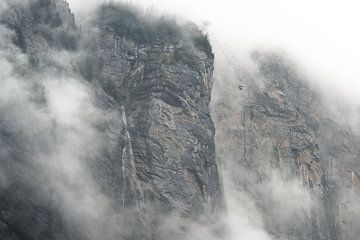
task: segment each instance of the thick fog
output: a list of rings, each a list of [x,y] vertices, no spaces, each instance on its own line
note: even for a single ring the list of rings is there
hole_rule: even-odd
[[[302,1],[272,0],[251,0],[238,1],[234,0],[214,1],[199,0],[195,1],[187,0],[134,0],[130,2],[146,8],[153,8],[162,13],[174,14],[192,20],[201,25],[205,21],[209,23],[208,30],[212,38],[217,55],[222,55],[219,49],[219,45],[223,48],[228,55],[236,61],[235,65],[243,65],[249,52],[255,48],[278,48],[284,50],[297,60],[297,64],[305,69],[320,88],[331,95],[336,92],[335,96],[344,98],[349,101],[359,103],[360,97],[358,93],[360,89],[360,82],[358,81],[360,74],[358,70],[360,50],[359,42],[360,36],[357,25],[360,20],[358,12],[359,5],[358,1],[350,0],[343,1],[337,0],[327,1],[323,0],[315,1],[308,0]],[[70,4],[78,16],[87,13],[97,5],[107,0],[70,0]],[[216,43],[214,38],[216,38],[219,44]]]
[[[231,139],[221,132],[239,124],[239,117],[235,109],[241,109],[242,104],[247,95],[247,88],[250,81],[256,81],[251,77],[256,70],[250,56],[254,50],[274,50],[283,54],[291,61],[296,63],[297,68],[314,89],[317,89],[328,102],[327,106],[336,114],[338,110],[337,105],[345,104],[351,113],[352,121],[357,124],[357,108],[360,103],[360,88],[358,67],[360,50],[359,42],[360,36],[356,30],[360,17],[356,12],[357,3],[353,1],[315,1],[259,0],[243,1],[227,0],[223,1],[157,0],[128,1],[153,13],[175,15],[182,20],[191,20],[197,23],[210,37],[216,55],[215,74],[215,81],[212,99],[214,106],[219,101],[225,101],[233,111],[234,115],[224,117],[220,122],[215,120],[217,131],[217,153],[226,164],[221,166],[228,214],[223,220],[228,229],[227,239],[233,240],[242,239],[267,240],[272,239],[263,225],[261,213],[251,197],[239,188],[230,176],[238,174],[237,178],[245,182],[254,177],[245,170],[240,169],[236,162],[237,156],[231,155],[226,147],[232,144]],[[310,193],[298,179],[283,180],[279,171],[272,171],[269,182],[256,186],[256,190],[267,196],[268,200],[275,203],[274,207],[278,221],[283,221],[285,225],[294,216],[303,215],[308,218],[314,203]],[[106,1],[96,0],[88,1],[70,0],[70,4],[78,17],[85,19],[97,5]],[[206,234],[197,227],[192,227],[190,233],[191,239],[209,239],[211,235]],[[245,91],[240,93],[237,89],[239,84],[244,85]],[[215,106],[213,116],[216,119],[219,115]]]
[[[346,104],[355,112],[360,103],[359,61],[360,49],[359,43],[360,37],[357,24],[360,20],[356,1],[322,1],[252,0],[243,1],[229,0],[217,1],[161,0],[130,1],[153,12],[165,13],[194,21],[210,36],[216,57],[216,69],[213,102],[225,95],[231,97],[232,107],[241,106],[251,74],[254,68],[250,55],[254,49],[274,49],[281,51],[294,60],[315,89],[319,90],[330,104]],[[23,133],[29,138],[39,139],[31,143],[35,150],[36,166],[51,174],[43,188],[48,188],[58,194],[66,215],[70,220],[80,223],[95,239],[109,229],[99,231],[98,218],[111,223],[110,227],[116,226],[124,216],[110,216],[111,220],[105,217],[110,211],[108,201],[94,185],[83,159],[93,157],[101,152],[102,142],[102,133],[97,130],[96,125],[110,118],[112,113],[106,113],[97,107],[93,100],[95,94],[90,86],[79,77],[68,74],[54,79],[52,69],[46,69],[41,73],[27,72],[28,59],[10,43],[12,33],[4,29],[0,29],[0,58],[1,74],[0,105],[2,112],[16,128],[28,130]],[[261,214],[250,197],[245,193],[238,190],[231,178],[227,178],[231,169],[238,166],[232,164],[232,156],[228,155],[228,165],[222,168],[222,172],[228,213],[222,221],[228,226],[228,240],[240,240],[244,239],[265,240],[272,239],[263,226]],[[269,198],[285,210],[281,218],[286,219],[299,210],[307,212],[313,204],[310,194],[297,179],[292,179],[285,182],[274,170],[270,181],[259,187],[259,190],[269,193]],[[68,0],[80,22],[92,17],[92,11],[106,0]],[[205,229],[192,223],[186,226],[190,229],[189,238],[195,240],[217,238]],[[73,62],[82,52],[70,56],[65,52],[51,60],[62,62]],[[237,91],[240,76],[246,89],[243,94]],[[8,180],[0,168],[0,185],[6,185]],[[176,228],[177,222],[175,218],[169,220],[167,226]],[[236,124],[236,115],[227,119],[229,124]],[[39,148],[45,143],[52,147],[46,150]],[[27,127],[29,119],[33,124],[32,128]],[[223,141],[222,145],[226,144],[226,139],[217,139]],[[44,125],[49,132],[43,132]],[[217,131],[221,131],[221,126],[217,126]],[[244,175],[239,168],[239,175]],[[71,212],[75,208],[79,212]],[[25,74],[16,74],[21,71]]]

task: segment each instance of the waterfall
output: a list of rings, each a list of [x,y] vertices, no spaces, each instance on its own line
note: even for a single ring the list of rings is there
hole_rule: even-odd
[[[122,150],[121,163],[122,161],[122,194],[121,192],[122,200],[122,205],[125,206],[125,195],[127,192],[132,194],[135,198],[136,205],[139,215],[141,215],[143,207],[143,193],[140,187],[140,185],[136,175],[136,170],[133,152],[132,145],[132,140],[128,128],[126,116],[126,112],[124,107],[121,107],[122,120],[124,133],[124,146]]]

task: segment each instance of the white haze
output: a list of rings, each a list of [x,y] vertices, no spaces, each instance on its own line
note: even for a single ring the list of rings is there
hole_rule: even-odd
[[[213,97],[214,102],[223,95],[230,96],[233,109],[241,104],[242,98],[237,91],[238,77],[234,72],[242,69],[245,88],[249,80],[243,72],[252,71],[253,66],[249,54],[255,49],[274,49],[283,51],[296,63],[302,74],[306,76],[312,86],[320,91],[327,103],[328,108],[337,112],[337,108],[332,105],[344,104],[353,112],[357,112],[360,105],[360,72],[358,68],[360,64],[360,34],[358,28],[360,18],[358,1],[344,0],[319,0],[315,1],[309,0],[296,1],[282,0],[224,0],[220,1],[196,0],[134,0],[129,2],[144,8],[153,8],[160,13],[180,16],[184,19],[192,20],[209,33],[216,57],[216,81],[214,86]],[[251,198],[235,186],[233,181],[228,176],[232,174],[232,169],[240,167],[235,163],[236,157],[229,155],[221,158],[228,160],[228,166],[223,166],[223,171],[226,201],[229,214],[224,220],[229,229],[228,240],[268,240],[272,239],[263,226],[262,218]],[[269,183],[259,187],[261,191],[268,192],[271,200],[279,204],[278,209],[285,209],[280,217],[285,222],[294,214],[303,210],[307,213],[313,204],[309,192],[295,179],[286,182],[280,178],[278,173],[274,173]],[[108,1],[104,0],[68,0],[77,15],[84,19],[85,15],[90,15],[95,6]],[[210,239],[210,237],[195,229],[190,239]],[[228,139],[216,139],[220,144],[225,146]],[[356,119],[351,121],[357,123],[358,115],[354,115]],[[232,124],[231,119],[227,119],[227,124]],[[221,131],[221,126],[217,126],[217,132]],[[237,174],[242,175],[240,168]]]
[[[345,99],[355,105],[360,104],[360,84],[357,80],[360,75],[358,68],[360,50],[358,28],[357,24],[360,20],[356,1],[323,1],[255,0],[240,1],[232,0],[214,1],[196,0],[144,0],[132,2],[145,7],[153,6],[160,11],[178,15],[201,24],[204,20],[210,23],[208,28],[216,53],[218,66],[224,66],[224,56],[219,46],[225,50],[227,56],[233,60],[235,66],[250,66],[248,55],[255,48],[280,48],[286,50],[303,67],[310,77],[314,79],[313,83],[330,96]],[[83,226],[89,229],[95,229],[93,219],[103,216],[107,208],[107,200],[103,199],[86,169],[84,160],[97,152],[94,141],[101,141],[101,135],[94,127],[103,113],[95,107],[92,101],[92,90],[81,79],[65,78],[53,79],[49,73],[37,77],[43,86],[48,104],[45,109],[40,109],[28,99],[30,93],[29,80],[14,75],[15,68],[27,61],[20,52],[2,44],[10,44],[10,33],[0,28],[1,49],[8,49],[8,52],[1,52],[0,59],[1,72],[0,107],[6,109],[9,119],[16,119],[15,124],[27,130],[30,137],[40,133],[41,140],[55,146],[52,153],[37,151],[38,163],[51,173],[58,172],[49,179],[49,188],[54,188],[60,196],[67,215],[88,220]],[[229,215],[225,220],[230,229],[229,240],[267,240],[271,239],[263,228],[259,214],[251,199],[241,192],[238,192],[229,179],[224,179]],[[308,200],[308,194],[297,182],[283,183],[276,175],[265,189],[275,189],[271,198],[289,203],[289,199]],[[90,14],[96,5],[106,0],[69,0],[71,7],[80,18]],[[197,240],[212,238],[195,228],[190,239]],[[0,186],[7,184],[6,174],[2,173],[0,168]],[[56,133],[54,138],[53,133],[39,132],[45,126]],[[38,124],[30,129],[24,119]],[[286,209],[293,210],[293,206],[285,205]],[[75,208],[79,212],[69,212]],[[15,64],[7,59],[12,58]],[[73,206],[84,206],[80,209]],[[14,106],[23,108],[16,110]],[[228,67],[228,72],[233,71]]]
[[[103,146],[103,134],[98,131],[95,126],[105,120],[112,112],[105,113],[95,106],[94,90],[76,74],[73,78],[70,71],[67,75],[61,76],[51,68],[43,68],[41,72],[32,72],[28,58],[13,43],[12,38],[14,33],[0,25],[0,107],[1,123],[23,138],[24,143],[31,149],[31,154],[26,155],[25,163],[19,168],[30,175],[34,174],[41,181],[41,185],[36,187],[47,193],[52,204],[58,207],[66,220],[90,239],[100,239],[107,230],[100,224],[105,223],[111,226],[116,221],[116,216],[104,213],[109,209],[109,202],[94,182],[89,169],[89,159],[93,159],[100,151]],[[72,62],[72,58],[77,57],[64,52],[57,52],[57,56],[49,54],[48,59],[66,62]],[[9,186],[13,180],[9,176],[13,173],[0,170],[0,187]],[[9,157],[6,149],[1,146],[0,155],[0,163],[5,165],[4,161]],[[0,13],[6,8],[0,4]]]
[[[239,60],[235,65],[246,64],[248,53],[255,48],[281,48],[297,60],[297,64],[303,67],[316,84],[326,93],[349,102],[360,104],[360,73],[358,69],[360,62],[360,33],[358,29],[360,18],[358,11],[360,4],[357,0],[304,0],[300,1],[278,0],[225,0],[219,1],[195,0],[134,0],[129,2],[145,7],[153,7],[159,11],[180,16],[200,24],[204,21],[210,22],[209,31],[217,56],[222,55],[214,36],[230,58]],[[82,15],[95,7],[98,3],[109,2],[105,0],[69,0],[70,4],[76,13]]]

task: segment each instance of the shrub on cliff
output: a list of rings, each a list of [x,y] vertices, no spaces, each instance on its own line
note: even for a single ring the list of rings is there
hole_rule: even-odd
[[[113,30],[119,37],[125,37],[139,44],[153,43],[159,40],[166,43],[177,44],[181,36],[181,28],[174,19],[167,17],[155,18],[149,17],[145,17],[139,10],[132,6],[123,4],[117,4],[111,3],[102,5],[99,10],[98,15],[100,19],[100,23],[106,28]]]

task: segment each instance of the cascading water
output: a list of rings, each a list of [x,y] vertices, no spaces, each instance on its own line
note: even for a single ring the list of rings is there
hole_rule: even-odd
[[[132,141],[130,134],[128,130],[125,107],[121,107],[122,120],[124,133],[124,146],[122,152],[121,160],[122,164],[122,194],[121,192],[122,200],[122,205],[125,206],[126,202],[125,194],[130,193],[135,196],[136,205],[139,215],[141,215],[143,207],[143,193],[140,188],[139,183],[136,176],[136,169],[135,165],[133,152],[132,145],[131,141]]]

